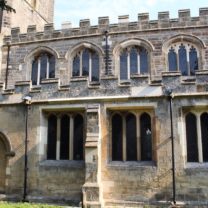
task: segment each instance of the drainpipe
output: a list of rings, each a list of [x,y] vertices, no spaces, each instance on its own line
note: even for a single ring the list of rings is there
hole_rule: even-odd
[[[168,99],[169,103],[170,114],[170,118],[171,126],[170,124],[171,134],[171,145],[172,161],[172,191],[173,197],[172,201],[173,205],[176,205],[176,188],[175,171],[175,153],[174,142],[173,125],[172,108],[172,103],[173,99],[172,90],[170,89],[166,89],[165,93]]]
[[[6,68],[5,83],[5,89],[7,89],[8,84],[8,80],[9,68],[10,54],[10,47],[11,47],[10,43],[7,43],[7,61]]]
[[[109,57],[109,53],[108,49],[109,51],[108,40],[108,31],[107,30],[104,32],[105,36],[105,57],[106,55],[105,60],[105,75],[108,75],[108,67]]]
[[[25,106],[25,142],[24,140],[25,145],[24,162],[24,180],[23,193],[23,197],[22,201],[24,202],[28,202],[27,197],[27,190],[28,186],[27,188],[28,171],[28,113],[31,103],[31,98],[30,96],[26,96],[23,98],[23,102]]]

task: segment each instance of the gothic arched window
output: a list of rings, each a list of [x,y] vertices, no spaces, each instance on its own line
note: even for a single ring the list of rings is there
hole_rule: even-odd
[[[35,85],[40,85],[42,79],[54,78],[55,76],[55,57],[52,55],[46,52],[42,52],[37,56],[35,56],[32,62],[32,71],[31,76],[32,84]]]
[[[129,80],[131,75],[140,74],[147,74],[149,70],[148,61],[148,52],[145,48],[138,46],[130,46],[132,47],[128,47],[122,50],[120,54],[120,80]]]
[[[195,71],[199,69],[198,66],[198,60],[199,52],[198,52],[196,47],[191,44],[185,42],[183,43],[176,43],[171,45],[169,49],[168,56],[168,63],[169,71],[180,71],[183,76],[191,75],[195,75]]]
[[[72,73],[72,77],[85,77],[89,76],[91,82],[95,82],[99,81],[100,74],[99,69],[100,65],[99,60],[99,56],[97,52],[93,50],[86,48],[85,48],[81,50],[74,56],[73,60]]]

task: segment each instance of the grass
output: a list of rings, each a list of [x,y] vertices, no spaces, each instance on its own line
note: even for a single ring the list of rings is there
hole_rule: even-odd
[[[43,204],[23,203],[12,203],[4,202],[0,202],[0,208],[64,208],[60,206],[58,206]]]

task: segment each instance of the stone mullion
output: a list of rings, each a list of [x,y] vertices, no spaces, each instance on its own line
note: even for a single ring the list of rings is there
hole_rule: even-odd
[[[60,144],[61,140],[60,142],[61,138],[61,117],[59,116],[57,116],[57,135],[56,150],[56,160],[60,160]]]
[[[80,67],[79,76],[83,76],[82,67],[83,69],[82,64],[82,57],[83,51],[81,51],[80,54]]]
[[[127,79],[129,80],[131,76],[130,62],[130,51],[128,51],[127,62]]]
[[[37,78],[37,85],[40,85],[40,77],[41,63],[41,59],[39,57],[38,61],[38,65]]]
[[[140,55],[138,51],[137,56],[137,65],[138,63],[137,70],[138,74],[142,73],[141,72],[140,63]]]
[[[189,47],[185,47],[186,50],[187,62],[188,75],[191,75],[190,66],[189,53]]]
[[[91,83],[92,79],[92,55],[90,52],[89,57],[89,80]]]
[[[140,124],[140,117],[139,113],[136,117],[136,121],[137,133],[137,160],[140,161],[141,159],[141,139]]]
[[[46,75],[46,79],[50,78],[49,77],[49,58],[47,56],[47,64]]]

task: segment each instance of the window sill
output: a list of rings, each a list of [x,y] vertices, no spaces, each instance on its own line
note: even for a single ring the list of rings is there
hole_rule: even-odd
[[[71,82],[76,82],[83,81],[87,81],[88,79],[88,77],[85,77],[81,76],[79,77],[71,77]]]
[[[131,80],[120,80],[119,86],[121,87],[130,86],[131,86]]]
[[[201,163],[197,162],[188,162],[185,167],[185,169],[208,169],[208,162]]]
[[[132,73],[131,78],[149,78],[149,74],[133,74]]]
[[[73,161],[67,160],[45,160],[39,163],[40,168],[41,167],[54,168],[68,168],[79,169],[83,169],[85,166],[85,162],[83,161],[79,161],[71,160]]]
[[[156,169],[156,163],[152,161],[124,161],[126,162],[118,161],[110,161],[107,165],[108,168],[123,169],[127,169],[125,168],[132,169],[138,169],[142,168],[147,169]]]

